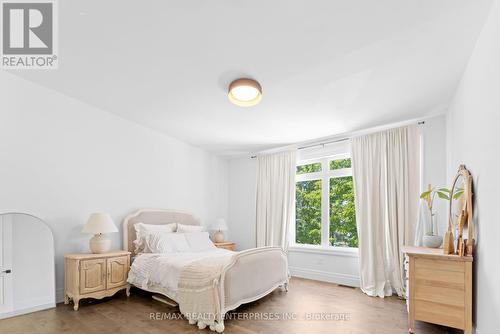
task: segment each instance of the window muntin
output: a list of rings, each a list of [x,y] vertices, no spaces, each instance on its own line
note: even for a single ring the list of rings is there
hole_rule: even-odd
[[[348,154],[343,154],[298,163],[296,179],[296,221],[294,230],[295,234],[293,240],[296,245],[312,245],[324,247],[357,247],[358,241],[355,216],[354,193],[352,178],[351,160]],[[304,168],[299,170],[300,166],[309,166]]]

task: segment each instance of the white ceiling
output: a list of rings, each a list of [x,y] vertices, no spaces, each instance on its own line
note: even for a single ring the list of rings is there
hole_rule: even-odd
[[[74,1],[59,1],[59,69],[54,71],[17,71],[17,75],[103,109],[222,155],[235,155],[427,115],[443,111],[457,86],[489,7],[490,0],[394,0],[292,1],[288,0],[258,1],[229,0],[119,1],[78,0]],[[231,80],[243,76],[256,78],[263,85],[263,100],[258,106],[250,108],[236,107],[227,100],[226,89]]]

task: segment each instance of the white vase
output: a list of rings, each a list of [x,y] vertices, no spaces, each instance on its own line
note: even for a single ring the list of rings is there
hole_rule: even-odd
[[[441,246],[443,240],[441,236],[437,235],[424,235],[423,238],[423,245],[426,247],[433,248],[437,248]]]

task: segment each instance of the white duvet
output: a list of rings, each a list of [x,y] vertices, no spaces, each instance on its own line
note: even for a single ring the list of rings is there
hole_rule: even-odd
[[[179,279],[182,271],[185,267],[193,262],[207,258],[213,258],[220,257],[225,258],[228,264],[237,252],[217,248],[196,252],[183,252],[159,254],[147,253],[141,254],[134,258],[128,277],[128,282],[145,290],[152,286],[158,286],[167,292],[171,297],[175,297],[176,292],[178,288]]]

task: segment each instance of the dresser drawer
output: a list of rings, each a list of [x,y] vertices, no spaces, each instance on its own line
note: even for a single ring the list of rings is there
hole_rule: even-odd
[[[464,289],[465,275],[464,273],[455,271],[435,270],[436,269],[419,268],[415,273],[416,284],[420,285],[431,286],[447,288],[452,288],[462,290]]]
[[[435,303],[455,307],[463,313],[464,302],[464,264],[460,261],[432,260],[420,258],[415,258],[415,299],[417,300]]]
[[[415,311],[415,318],[419,320],[441,325],[457,328],[464,328],[464,307],[459,307],[446,304],[431,302],[423,300],[416,299],[414,303]]]
[[[463,262],[458,261],[440,260],[415,257],[415,267],[416,271],[423,270],[421,269],[426,269],[434,271],[439,270],[437,271],[463,272],[465,271],[465,267]]]

